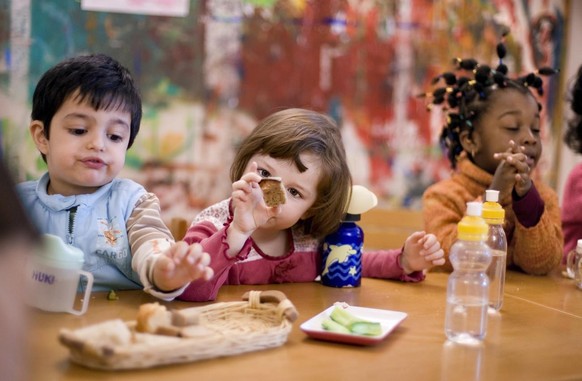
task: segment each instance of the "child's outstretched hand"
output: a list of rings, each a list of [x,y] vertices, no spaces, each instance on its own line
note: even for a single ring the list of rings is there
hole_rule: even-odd
[[[436,266],[443,265],[445,262],[444,253],[435,235],[426,233],[423,231],[412,233],[405,242],[402,256],[400,258],[400,264],[403,270],[407,275],[415,271],[421,271]]]
[[[494,158],[501,160],[495,172],[491,186],[491,189],[497,189],[503,194],[510,193],[514,188],[518,196],[522,197],[528,192],[532,185],[530,174],[534,164],[532,159],[525,154],[523,146],[517,146],[515,142],[511,140],[509,149],[504,152],[494,154]]]
[[[209,267],[210,257],[208,253],[204,252],[201,245],[197,243],[190,245],[181,240],[172,246],[158,258],[154,266],[153,276],[154,282],[157,288],[163,291],[169,291],[177,289],[185,285],[190,282],[201,278],[205,280],[211,279],[214,274],[213,270]]]

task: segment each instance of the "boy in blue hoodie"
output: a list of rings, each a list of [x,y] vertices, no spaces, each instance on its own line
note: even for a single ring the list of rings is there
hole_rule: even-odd
[[[27,212],[41,233],[50,233],[60,237],[67,243],[82,249],[85,254],[84,270],[89,271],[94,275],[94,290],[99,291],[141,288],[161,299],[170,300],[179,295],[193,279],[209,279],[212,275],[209,256],[197,245],[188,245],[184,242],[176,243],[161,218],[159,202],[156,196],[131,180],[116,178],[124,166],[126,151],[131,147],[139,130],[142,112],[141,99],[128,70],[111,57],[102,54],[73,57],[58,64],[44,74],[37,85],[33,97],[30,133],[49,170],[38,180],[19,184],[18,189]]]

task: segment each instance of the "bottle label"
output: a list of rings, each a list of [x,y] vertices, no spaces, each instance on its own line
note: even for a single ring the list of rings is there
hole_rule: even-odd
[[[356,287],[360,286],[361,280],[361,272],[362,266],[361,255],[362,245],[356,242],[352,243],[331,242],[325,241],[323,247],[322,255],[323,267],[321,278],[321,284],[333,287]]]

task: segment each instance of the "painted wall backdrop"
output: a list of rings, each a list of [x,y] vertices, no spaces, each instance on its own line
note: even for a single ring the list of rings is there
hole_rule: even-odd
[[[429,89],[432,78],[451,67],[453,57],[473,57],[492,64],[496,62],[495,50],[503,25],[510,28],[507,60],[511,73],[529,72],[540,66],[563,67],[568,0],[450,0],[446,1],[334,0],[191,0],[187,17],[177,17],[89,11],[83,10],[79,0],[0,0],[0,142],[4,157],[20,180],[38,178],[46,169],[28,135],[31,94],[42,73],[65,57],[83,53],[102,52],[116,57],[133,72],[143,96],[144,116],[140,133],[129,154],[123,175],[139,182],[159,196],[166,220],[174,216],[193,217],[200,209],[230,195],[229,167],[238,143],[268,114],[287,107],[306,107],[330,114],[340,124],[355,181],[375,191],[384,206],[419,208],[421,194],[428,185],[450,175],[449,162],[443,157],[438,142],[443,117],[437,111],[427,112],[425,102],[416,95]],[[552,184],[556,175],[555,151],[560,137],[563,78],[556,76],[546,82],[544,105],[544,158],[539,172]]]

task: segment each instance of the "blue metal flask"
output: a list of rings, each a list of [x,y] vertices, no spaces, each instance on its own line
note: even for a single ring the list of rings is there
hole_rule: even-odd
[[[360,215],[347,214],[337,230],[324,238],[322,250],[322,264],[321,283],[326,286],[335,287],[357,287],[361,285],[362,263],[362,250],[364,238],[363,230],[355,222],[360,220]]]

